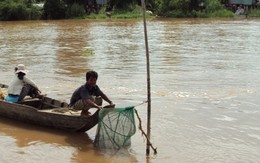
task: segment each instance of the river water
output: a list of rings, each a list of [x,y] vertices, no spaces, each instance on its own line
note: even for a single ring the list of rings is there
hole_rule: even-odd
[[[145,156],[146,144],[144,138],[139,130],[132,138],[132,144],[130,148],[114,152],[95,149],[93,143],[96,127],[83,134],[73,134],[18,122],[2,118],[0,120],[0,162],[52,162],[59,163],[70,162],[81,163],[85,162],[106,163],[136,162],[163,163],[181,162],[185,163],[196,162],[227,162],[231,163],[244,162],[259,162],[260,156],[260,56],[259,50],[260,24],[259,19],[242,19],[222,20],[200,19],[170,19],[165,20],[152,20],[147,22],[150,53],[151,79],[152,112],[151,123],[151,141],[158,151],[158,155],[153,155],[152,149],[150,157]],[[36,21],[0,22],[0,82],[8,84],[13,73],[14,66],[20,63],[25,64],[30,71],[28,75],[37,83],[43,92],[54,98],[68,102],[74,89],[85,82],[85,72],[91,69],[96,70],[99,74],[98,85],[119,107],[123,106],[136,105],[143,122],[143,127],[146,131],[146,123],[147,105],[141,103],[146,100],[146,64],[143,27],[142,20],[126,21],[105,21],[65,20],[63,21]]]

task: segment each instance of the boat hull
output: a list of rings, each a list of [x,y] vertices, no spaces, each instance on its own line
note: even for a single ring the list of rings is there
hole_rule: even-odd
[[[90,129],[95,126],[98,122],[98,110],[93,115],[89,116],[81,116],[79,112],[74,111],[68,107],[68,104],[51,98],[45,97],[42,99],[27,99],[19,103],[12,103],[0,100],[0,116],[5,117],[16,120],[38,125],[69,131],[76,132],[84,132]]]

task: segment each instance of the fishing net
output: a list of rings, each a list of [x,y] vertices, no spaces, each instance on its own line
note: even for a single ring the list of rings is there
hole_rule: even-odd
[[[135,135],[136,129],[136,128],[134,116],[134,107],[125,107],[127,108],[101,109],[99,113],[99,119],[98,126],[94,143],[96,147],[101,148],[119,149],[122,147],[129,146],[131,143],[131,136]]]

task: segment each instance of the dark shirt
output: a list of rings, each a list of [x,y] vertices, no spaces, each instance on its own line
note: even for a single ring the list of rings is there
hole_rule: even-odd
[[[102,92],[96,84],[96,86],[92,88],[89,86],[85,84],[76,89],[72,95],[71,99],[70,100],[70,106],[72,106],[79,100],[84,99],[82,100],[91,99],[91,96],[99,96],[103,93]]]

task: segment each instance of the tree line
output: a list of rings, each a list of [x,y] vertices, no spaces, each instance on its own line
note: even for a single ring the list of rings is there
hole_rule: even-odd
[[[0,20],[23,20],[46,19],[67,19],[71,18],[80,17],[84,18],[84,16],[91,14],[99,14],[100,12],[111,13],[119,11],[122,12],[130,12],[137,9],[140,9],[141,4],[141,0],[104,0],[107,4],[98,4],[96,0],[0,0]],[[219,0],[146,0],[146,8],[150,11],[155,15],[163,17],[222,17],[233,16],[233,13],[226,8]],[[43,7],[35,4],[40,3],[44,4]]]

